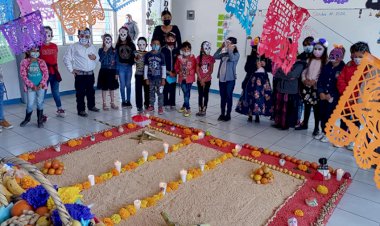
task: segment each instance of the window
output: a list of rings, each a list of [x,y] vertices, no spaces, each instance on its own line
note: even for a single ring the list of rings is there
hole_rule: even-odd
[[[108,10],[104,9],[105,19],[102,21],[98,21],[90,28],[92,28],[92,32],[93,44],[100,44],[103,42],[101,38],[101,36],[105,34],[106,33],[110,34],[112,37],[116,37],[114,35],[115,31],[114,33],[114,13],[112,10]]]
[[[44,19],[44,23],[43,21],[44,26],[49,26],[52,28],[53,32],[53,37],[52,42],[57,44],[58,45],[62,45],[63,43],[63,30],[60,23],[59,19],[54,14],[54,18],[46,19]]]

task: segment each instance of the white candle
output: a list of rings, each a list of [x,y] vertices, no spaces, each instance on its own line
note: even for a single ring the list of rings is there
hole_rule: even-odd
[[[124,129],[121,125],[118,129],[118,132],[123,133],[124,131]]]
[[[183,169],[183,170],[180,171],[181,179],[184,184],[186,181],[187,171]]]
[[[165,154],[167,154],[169,149],[169,144],[166,142],[164,142],[163,145]]]
[[[235,149],[238,153],[242,148],[242,146],[238,144],[235,145]]]
[[[134,206],[136,210],[139,210],[141,206],[141,200],[135,200],[134,202]]]
[[[279,162],[280,166],[284,166],[286,162],[284,159],[280,159]]]
[[[173,132],[175,130],[175,126],[173,126],[170,128]]]
[[[336,177],[337,181],[341,181],[344,173],[344,170],[342,169],[337,169],[336,172]]]
[[[144,161],[147,161],[148,157],[148,152],[144,150],[143,152],[142,150],[142,155],[144,159]]]
[[[201,132],[198,133],[198,137],[199,139],[203,139],[205,135],[205,133],[201,131]]]
[[[88,179],[92,187],[93,186],[95,185],[95,176],[93,175],[88,175]]]
[[[61,150],[60,144],[56,144],[54,147],[54,149],[56,152],[60,152]]]
[[[95,135],[91,135],[90,139],[93,143],[95,140]]]
[[[205,163],[205,161],[203,160],[199,160],[199,164],[201,171],[204,171]]]
[[[120,174],[121,170],[121,162],[117,160],[117,161],[114,162],[115,168]]]
[[[164,196],[166,193],[167,185],[168,184],[164,182],[160,182],[159,185],[160,189],[163,193]]]

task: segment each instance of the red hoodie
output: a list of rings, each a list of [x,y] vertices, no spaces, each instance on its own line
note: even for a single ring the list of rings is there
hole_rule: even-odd
[[[353,61],[349,61],[344,67],[339,76],[337,80],[337,87],[340,94],[341,95],[342,95],[349,83],[354,74],[357,69],[357,65]]]

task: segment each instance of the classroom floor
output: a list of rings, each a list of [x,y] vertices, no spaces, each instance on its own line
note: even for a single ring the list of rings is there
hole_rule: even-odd
[[[207,117],[199,118],[195,116],[197,110],[197,91],[192,90],[191,105],[193,113],[189,119],[176,112],[166,112],[161,117],[189,126],[211,131],[213,135],[241,144],[248,143],[292,155],[304,160],[317,161],[321,157],[328,157],[328,164],[335,168],[340,168],[350,172],[353,177],[353,182],[331,217],[328,224],[330,226],[380,226],[380,192],[376,187],[373,181],[373,170],[366,170],[358,169],[352,152],[339,148],[335,148],[331,145],[322,143],[313,139],[310,131],[295,131],[291,129],[287,131],[280,131],[271,127],[271,122],[263,117],[260,124],[246,123],[247,117],[233,112],[231,122],[218,122],[220,95],[211,94]],[[24,128],[18,127],[25,115],[25,104],[5,105],[5,115],[7,120],[15,126],[12,130],[3,130],[0,134],[0,156],[18,155],[22,153],[38,149],[90,133],[108,128],[103,124],[93,120],[96,119],[117,125],[130,121],[130,117],[136,114],[136,108],[129,110],[125,109],[96,113],[90,112],[88,118],[77,117],[75,95],[62,96],[63,107],[66,111],[66,118],[59,118],[55,116],[56,107],[52,98],[46,99],[44,111],[50,118],[43,129],[37,129],[36,112],[33,113],[31,122]],[[101,92],[97,91],[96,96],[98,109],[102,107]],[[177,106],[183,103],[180,95],[177,99]],[[132,100],[136,99],[132,94]]]

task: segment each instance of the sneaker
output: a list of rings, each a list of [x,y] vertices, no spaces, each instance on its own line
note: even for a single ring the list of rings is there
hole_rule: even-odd
[[[153,112],[154,111],[154,107],[153,106],[149,106],[146,110],[148,112]]]
[[[0,122],[0,130],[2,128],[6,129],[10,129],[13,128],[13,125],[12,125],[8,122],[5,120],[4,120]]]
[[[124,108],[128,107],[126,102],[122,102],[122,107]]]
[[[296,125],[295,130],[307,130],[308,128],[308,127],[302,124],[301,124],[297,126]]]
[[[95,107],[93,107],[89,109],[89,111],[98,112],[101,110]]]
[[[178,112],[181,113],[182,113],[186,110],[185,107],[183,107],[179,109]]]
[[[217,120],[220,121],[225,121],[225,116],[224,115],[220,115]]]
[[[128,101],[126,103],[126,107],[128,108],[132,108],[133,107],[131,103]]]
[[[137,109],[138,113],[143,113],[143,108],[139,108]]]
[[[327,143],[330,141],[328,139],[324,134],[320,141],[323,143]]]
[[[164,114],[164,112],[163,107],[159,107],[158,110],[158,114],[160,115]]]
[[[229,114],[224,117],[224,121],[226,121],[226,122],[231,120],[231,116]]]
[[[314,137],[313,135],[314,139],[321,140],[324,136],[324,134],[323,133],[319,133],[315,135],[313,133]]]
[[[313,136],[314,137],[315,137],[319,135],[320,135],[320,131],[318,130],[314,130],[312,134]],[[322,138],[322,137],[321,136],[321,138]]]
[[[86,117],[89,115],[84,111],[82,111],[77,114],[82,117]]]
[[[65,110],[63,109],[58,109],[56,113],[58,117],[64,118],[65,116]]]
[[[187,111],[186,109],[183,113],[184,118],[185,117],[189,117],[191,114],[191,112],[189,108]]]
[[[354,143],[352,141],[350,144],[346,146],[346,149],[352,151],[353,151],[354,147]]]
[[[343,146],[335,144],[332,145],[337,148],[342,148]]]

